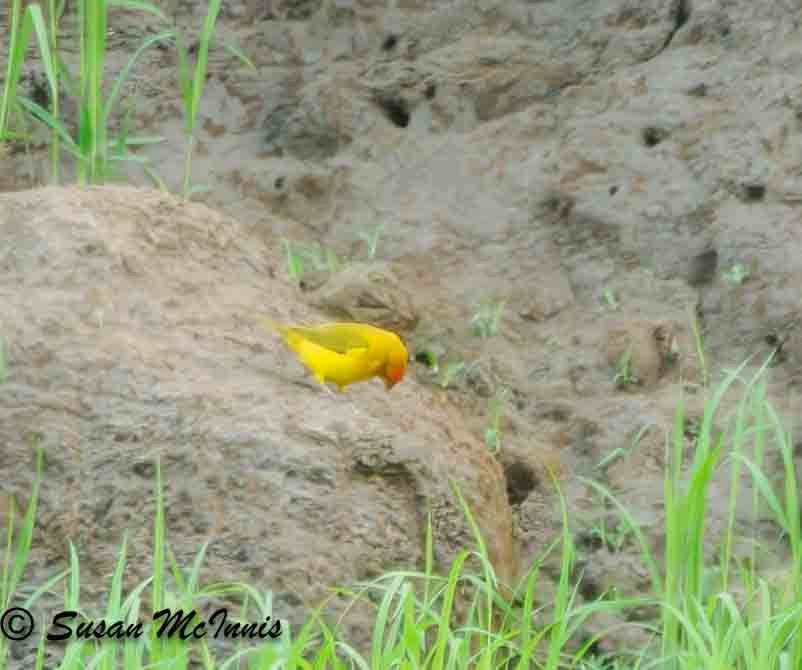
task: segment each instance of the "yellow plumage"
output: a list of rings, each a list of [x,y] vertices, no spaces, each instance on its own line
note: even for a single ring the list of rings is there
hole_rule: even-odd
[[[321,384],[332,381],[341,392],[350,384],[379,377],[383,379],[388,390],[401,380],[405,374],[408,358],[408,351],[399,337],[394,333],[367,324],[353,323],[333,323],[310,327],[302,326],[291,326],[280,324],[265,316],[259,314],[259,320],[263,326],[280,334],[286,343]]]

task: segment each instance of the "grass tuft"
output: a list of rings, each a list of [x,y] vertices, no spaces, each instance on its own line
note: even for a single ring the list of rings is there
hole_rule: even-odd
[[[190,667],[260,669],[479,670],[602,670],[782,670],[802,667],[802,537],[792,435],[767,397],[768,360],[752,377],[745,377],[746,363],[728,373],[710,392],[703,416],[690,440],[682,399],[667,437],[664,489],[664,552],[658,556],[632,513],[601,482],[583,481],[620,513],[615,533],[632,540],[651,579],[649,592],[626,597],[626,583],[588,600],[580,597],[583,578],[566,500],[555,477],[550,474],[563,524],[516,585],[501,583],[472,509],[452,481],[453,493],[473,534],[475,549],[461,549],[441,573],[435,555],[431,511],[425,531],[421,569],[395,569],[367,582],[333,589],[328,600],[309,611],[307,620],[299,628],[275,617],[272,593],[241,583],[201,583],[201,570],[209,545],[204,543],[188,568],[179,566],[169,546],[161,468],[157,461],[151,575],[126,593],[124,588],[129,542],[124,533],[103,609],[95,613],[81,607],[81,557],[71,543],[67,568],[36,588],[24,584],[26,565],[32,549],[43,458],[35,435],[36,474],[32,495],[18,528],[13,504],[7,520],[5,551],[0,578],[0,606],[29,605],[56,588],[63,588],[65,609],[77,611],[81,621],[120,620],[132,625],[163,608],[204,611],[213,602],[232,602],[231,623],[240,624],[271,618],[282,632],[278,638],[254,643],[244,641],[224,657],[206,638],[192,641],[160,638],[151,624],[141,639],[124,641],[70,640],[64,648],[59,670],[171,668],[185,670]],[[753,537],[751,556],[735,550],[738,527],[735,503],[745,482],[752,482],[753,494],[746,501],[775,524],[780,541],[769,550],[786,552],[790,559],[781,575],[764,570],[759,537]],[[722,468],[730,483],[726,527],[716,545],[709,542],[707,523],[711,483]],[[344,632],[351,610],[359,603],[373,609],[373,632],[368,647],[355,645]],[[609,642],[619,627],[639,627],[650,639],[643,648],[600,651],[600,642]],[[588,626],[599,616],[620,615],[618,621],[590,634]],[[349,604],[333,622],[328,606],[335,599],[348,598]],[[40,638],[34,667],[43,667],[49,642]],[[9,664],[9,642],[0,636],[0,669]],[[734,409],[724,413],[724,398],[741,392]],[[779,461],[779,478],[769,473],[768,463]],[[633,621],[647,611],[655,612],[652,620]],[[543,568],[548,562],[554,580],[549,581]]]

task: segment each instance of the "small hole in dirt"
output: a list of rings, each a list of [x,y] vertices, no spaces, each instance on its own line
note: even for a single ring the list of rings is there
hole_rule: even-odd
[[[688,89],[687,94],[691,96],[698,97],[705,97],[708,92],[708,87],[706,83],[701,82]]]
[[[33,78],[32,92],[31,96],[33,101],[42,107],[47,108],[50,103],[50,94],[45,81]]]
[[[424,93],[426,99],[430,100],[434,99],[437,93],[437,87],[435,82],[429,82],[426,86]]]
[[[711,283],[715,277],[716,270],[718,266],[718,252],[714,249],[709,249],[699,254],[692,258],[689,264],[687,280],[690,286],[700,286]]]
[[[586,601],[593,601],[599,598],[602,592],[595,580],[586,577],[579,583],[579,592]]]
[[[593,534],[588,531],[580,531],[575,538],[575,543],[578,548],[586,552],[597,551],[602,548],[602,542],[598,535]]]
[[[616,185],[614,185],[609,188],[609,194],[610,196],[614,196],[618,191],[619,187]]]
[[[552,193],[544,198],[541,202],[540,206],[544,212],[550,215],[551,223],[556,223],[561,220],[566,218],[573,213],[575,204],[574,197],[560,193]]]
[[[155,468],[153,464],[149,462],[141,462],[133,465],[133,472],[137,475],[143,478],[147,479],[151,479],[155,471]]]
[[[662,129],[652,126],[650,126],[643,129],[642,134],[643,143],[648,147],[653,147],[659,144],[666,137],[667,133]]]
[[[747,184],[742,187],[742,200],[749,202],[758,202],[763,200],[765,196],[766,188],[764,184]]]
[[[599,657],[603,654],[602,645],[602,640],[598,639],[592,642],[587,646],[586,655],[588,657]],[[602,662],[599,667],[607,670],[610,665]],[[582,644],[586,644],[590,641],[588,639],[584,639]]]
[[[689,0],[680,0],[677,6],[675,24],[675,30],[678,30],[684,26],[689,20],[691,11]]]
[[[766,344],[771,347],[775,347],[780,344],[780,340],[779,336],[775,333],[771,333],[765,336],[765,340]]]
[[[276,178],[274,182],[274,188],[277,190],[281,190],[284,188],[285,182],[285,177],[283,176],[279,176],[281,177]]]
[[[285,591],[283,592],[279,592],[276,597],[279,600],[290,607],[296,607],[302,604],[303,600],[297,595],[293,592],[289,591]]]
[[[405,128],[409,125],[410,115],[406,101],[401,98],[378,98],[376,102],[390,122],[396,126],[401,128]]]
[[[504,472],[506,481],[509,504],[516,505],[523,503],[531,492],[539,484],[538,479],[531,467],[521,462],[513,462],[504,467]]]
[[[390,34],[385,39],[382,44],[382,50],[386,52],[394,49],[397,45],[398,39],[396,35]]]

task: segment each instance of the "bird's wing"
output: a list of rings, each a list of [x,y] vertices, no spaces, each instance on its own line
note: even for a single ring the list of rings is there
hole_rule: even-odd
[[[309,327],[295,326],[291,329],[311,342],[337,353],[346,354],[359,350],[367,350],[370,342],[360,333],[358,324],[326,324],[321,326]]]

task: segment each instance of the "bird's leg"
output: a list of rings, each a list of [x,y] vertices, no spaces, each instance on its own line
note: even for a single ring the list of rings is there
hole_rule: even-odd
[[[361,416],[361,413],[350,399],[344,398],[342,390],[338,393],[335,393],[325,382],[322,386],[324,390],[328,395],[337,400],[344,399],[357,417]]]

